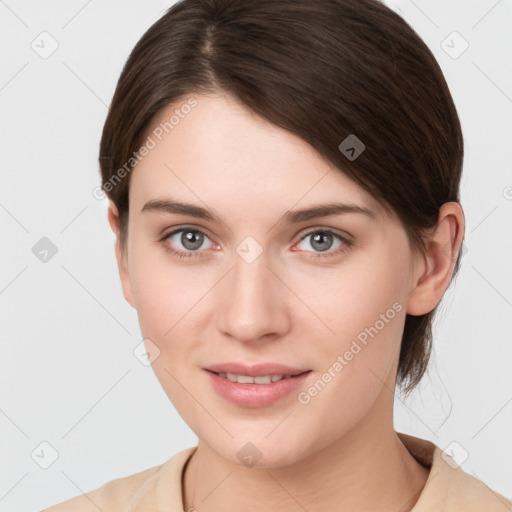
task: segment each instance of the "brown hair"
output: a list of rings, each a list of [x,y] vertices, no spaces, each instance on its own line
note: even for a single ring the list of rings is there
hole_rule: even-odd
[[[228,92],[265,119],[301,137],[336,167],[373,196],[387,211],[395,213],[403,224],[413,250],[425,251],[424,235],[437,224],[439,209],[444,202],[459,201],[459,190],[463,161],[463,137],[456,109],[441,69],[431,51],[412,28],[396,13],[377,0],[180,0],[149,28],[133,49],[122,71],[103,130],[99,158],[104,189],[119,210],[121,246],[127,235],[129,177],[137,153],[151,124],[162,109],[178,99],[194,93]],[[427,369],[432,343],[432,321],[437,308],[424,315],[406,317],[396,381],[407,395],[418,383]],[[351,133],[365,144],[365,150],[354,160],[349,160],[338,147]],[[458,272],[461,254],[459,250],[452,278]]]

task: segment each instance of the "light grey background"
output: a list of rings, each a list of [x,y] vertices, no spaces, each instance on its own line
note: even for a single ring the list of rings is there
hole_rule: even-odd
[[[0,511],[34,511],[96,488],[111,480],[163,463],[173,454],[196,443],[196,439],[167,398],[150,368],[141,364],[132,351],[142,341],[135,312],[122,297],[113,250],[114,239],[106,220],[107,201],[94,198],[92,190],[100,184],[97,157],[101,130],[119,73],[134,44],[171,3],[164,1],[46,1],[0,0],[0,133],[1,149],[0,216],[2,243],[0,259]],[[512,1],[401,0],[389,2],[414,28],[434,52],[446,76],[462,121],[466,146],[462,198],[466,221],[465,253],[459,277],[446,294],[436,326],[435,350],[430,372],[419,390],[405,403],[396,396],[396,430],[429,439],[452,454],[462,467],[511,499],[512,495],[512,378],[510,373],[512,301],[512,69]],[[59,251],[44,264],[31,249],[43,237],[49,238]],[[51,463],[52,449],[40,443],[48,442],[59,456],[46,470],[39,465]],[[466,40],[470,47],[459,56]]]

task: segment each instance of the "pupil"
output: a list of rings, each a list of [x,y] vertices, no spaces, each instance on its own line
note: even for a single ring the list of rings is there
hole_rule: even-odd
[[[323,232],[319,232],[313,237],[313,241],[312,243],[315,248],[321,251],[325,251],[326,250],[332,245],[328,243],[329,247],[326,247],[324,242],[324,246],[320,245],[319,247],[315,247],[315,243],[320,242],[331,241],[332,237],[333,236],[329,233]]]
[[[202,244],[202,235],[197,232],[193,231],[188,231],[183,233],[182,238],[182,242],[185,247],[191,250],[199,248]],[[194,243],[194,238],[196,240]],[[191,246],[186,244],[191,244]]]

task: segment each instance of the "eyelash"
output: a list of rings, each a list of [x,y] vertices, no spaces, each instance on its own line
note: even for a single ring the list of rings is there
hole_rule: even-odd
[[[171,236],[184,231],[188,231],[201,234],[206,237],[210,238],[206,233],[199,229],[185,226],[165,234],[159,241],[159,242],[163,244],[165,250],[171,253],[175,257],[184,259],[194,257],[206,257],[206,255],[201,255],[201,251],[180,251],[172,248],[172,247],[167,241]],[[316,233],[331,234],[342,242],[344,244],[334,251],[326,252],[323,254],[319,253],[313,256],[307,256],[308,258],[315,259],[321,258],[322,259],[338,256],[346,251],[354,244],[352,241],[329,229],[316,228],[309,231],[302,236],[299,241],[300,242],[309,236]]]

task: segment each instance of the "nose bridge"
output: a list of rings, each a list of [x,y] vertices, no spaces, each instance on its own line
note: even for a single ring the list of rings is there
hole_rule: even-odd
[[[269,264],[267,254],[257,248],[253,241],[249,240],[241,243],[233,256],[233,269],[227,276],[221,291],[223,295],[218,317],[219,328],[223,333],[242,341],[255,341],[269,334],[281,334],[288,325],[287,320],[286,303],[283,286],[267,267]]]

